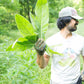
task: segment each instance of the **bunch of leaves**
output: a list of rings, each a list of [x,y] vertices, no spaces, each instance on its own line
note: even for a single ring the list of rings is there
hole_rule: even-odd
[[[48,28],[49,17],[49,13],[48,4],[47,0],[38,0],[35,8],[35,15],[33,15],[30,11],[30,17],[31,23],[25,18],[22,16],[18,14],[16,14],[15,18],[17,26],[19,30],[23,37],[21,37],[18,39],[11,45],[6,49],[9,50],[16,51],[14,50],[18,51],[18,50],[22,51],[20,50],[24,51],[24,50],[32,48],[38,39],[39,38],[46,40],[45,39],[45,34]],[[60,54],[59,53],[52,51],[47,45],[46,50],[56,54]]]

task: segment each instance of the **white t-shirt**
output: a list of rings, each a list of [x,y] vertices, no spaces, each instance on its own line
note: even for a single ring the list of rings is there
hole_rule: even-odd
[[[53,51],[58,52],[63,54],[63,56],[62,56],[55,54],[52,55],[52,59],[51,70],[51,80],[57,84],[75,84],[77,81],[80,75],[80,59],[79,57],[80,55],[84,56],[84,38],[81,36],[74,33],[72,33],[72,37],[71,37],[67,39],[63,38],[61,34],[60,33],[59,31],[57,34],[55,34],[47,39],[46,42],[46,43]]]

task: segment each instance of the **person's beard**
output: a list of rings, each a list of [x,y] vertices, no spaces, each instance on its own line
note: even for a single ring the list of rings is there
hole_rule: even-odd
[[[67,27],[70,32],[73,32],[77,30],[77,24],[78,26],[77,22],[75,25],[74,23],[74,27],[69,26]]]
[[[74,28],[69,29],[70,32],[73,32],[77,30],[77,26],[76,28],[72,29]]]

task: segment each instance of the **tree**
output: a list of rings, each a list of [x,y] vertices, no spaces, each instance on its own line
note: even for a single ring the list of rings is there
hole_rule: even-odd
[[[37,0],[19,0],[20,8],[21,6],[20,10],[20,14],[24,16],[25,17],[30,20],[29,16],[30,18],[30,12],[29,14],[30,11],[34,14],[35,5]]]
[[[15,14],[18,13],[19,13],[19,8],[20,8],[19,4],[17,0],[13,0],[13,2],[10,0],[0,0],[0,29],[3,29],[1,30],[6,29],[16,29],[16,25],[15,21],[14,17],[15,19]]]
[[[55,22],[58,17],[59,13],[59,11],[63,8],[67,6],[69,6],[73,7],[73,1],[71,0],[66,1],[68,0],[55,0],[51,1],[53,0],[48,0],[49,4],[49,10],[50,14],[49,12],[50,16],[50,20],[49,20],[51,24],[51,22]]]

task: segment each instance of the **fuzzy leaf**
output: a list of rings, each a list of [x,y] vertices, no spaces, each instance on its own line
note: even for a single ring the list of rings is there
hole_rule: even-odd
[[[7,51],[23,51],[27,49],[31,49],[34,45],[38,38],[37,35],[33,35],[31,36],[27,36],[23,38],[21,37],[17,40],[11,45],[7,48]]]
[[[38,18],[35,16],[30,12],[30,19],[33,27],[36,33],[39,34],[39,31],[38,31],[40,28],[40,24]]]
[[[45,34],[48,28],[49,14],[48,4],[47,0],[38,0],[35,8],[35,13],[38,19],[40,24],[39,33],[39,38],[44,38],[45,36]]]
[[[23,36],[26,36],[35,34],[34,29],[32,25],[27,19],[22,16],[18,14],[16,14],[15,17],[16,23],[18,28],[20,32]]]
[[[62,56],[63,56],[63,54],[58,52],[53,51],[47,44],[46,49],[46,50],[50,55],[55,54]]]

